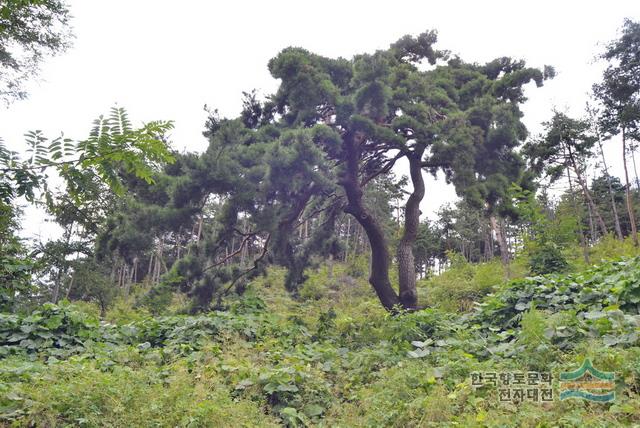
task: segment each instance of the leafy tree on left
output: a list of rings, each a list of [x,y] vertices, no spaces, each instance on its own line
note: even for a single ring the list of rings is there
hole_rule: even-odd
[[[109,116],[101,116],[94,121],[93,127],[87,139],[75,142],[70,139],[60,137],[50,140],[40,131],[33,131],[26,134],[27,157],[22,160],[17,152],[8,150],[0,141],[0,200],[8,204],[16,197],[24,196],[28,201],[34,201],[37,190],[48,191],[46,184],[48,171],[53,167],[65,181],[70,195],[75,201],[83,201],[83,187],[86,182],[88,172],[106,184],[117,194],[122,195],[125,191],[123,180],[125,173],[133,174],[151,184],[153,180],[152,176],[158,166],[174,159],[163,136],[173,127],[172,122],[162,121],[150,122],[139,128],[133,128],[124,109],[113,107]]]
[[[154,121],[137,128],[132,127],[124,108],[113,108],[108,116],[101,116],[96,120],[88,138],[80,141],[74,141],[60,137],[50,140],[39,131],[30,132],[26,135],[28,148],[26,157],[22,158],[14,151],[10,151],[0,142],[0,207],[3,211],[3,217],[11,220],[3,221],[0,235],[13,238],[2,239],[0,250],[0,275],[4,280],[1,286],[0,308],[7,309],[17,299],[23,298],[30,293],[30,282],[22,275],[19,280],[10,280],[14,271],[30,272],[28,266],[33,260],[23,247],[16,249],[20,242],[15,236],[18,222],[16,204],[20,197],[31,203],[44,204],[57,219],[64,218],[64,227],[74,223],[81,223],[84,229],[97,232],[96,218],[113,209],[114,205],[104,196],[110,193],[115,197],[122,197],[127,192],[127,182],[134,178],[150,184],[154,182],[153,176],[162,164],[173,162],[174,158],[164,136],[174,126],[169,121]],[[48,185],[49,175],[53,170],[64,180],[65,192],[56,194]],[[55,276],[60,277],[70,266],[65,256],[56,257]],[[52,295],[56,296],[60,285],[59,280]],[[78,252],[66,248],[55,252]],[[75,213],[70,218],[69,212]]]

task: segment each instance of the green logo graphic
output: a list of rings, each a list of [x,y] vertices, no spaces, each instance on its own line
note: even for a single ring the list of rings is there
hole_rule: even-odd
[[[564,372],[560,374],[560,399],[579,398],[597,402],[612,402],[615,398],[615,386],[614,382],[615,376],[615,372],[603,372],[595,369],[589,359],[585,359],[581,367],[574,371],[570,372]]]

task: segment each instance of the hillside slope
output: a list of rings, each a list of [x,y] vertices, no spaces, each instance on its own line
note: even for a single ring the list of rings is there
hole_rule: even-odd
[[[393,317],[380,308],[364,280],[344,266],[336,266],[329,276],[325,269],[312,275],[303,289],[304,300],[293,300],[282,289],[282,271],[275,270],[256,282],[227,310],[196,316],[177,315],[142,319],[129,323],[107,324],[71,305],[47,305],[28,316],[0,315],[0,418],[6,426],[401,426],[607,426],[640,423],[640,315],[640,257],[608,262],[575,274],[519,279],[498,287],[466,313],[453,313],[433,308]],[[558,373],[577,369],[586,357],[601,371],[614,372],[617,397],[612,403],[599,404],[574,399],[559,401]],[[519,372],[552,373],[554,401],[543,402],[532,399],[500,401],[499,388],[490,384],[474,388],[476,374]]]

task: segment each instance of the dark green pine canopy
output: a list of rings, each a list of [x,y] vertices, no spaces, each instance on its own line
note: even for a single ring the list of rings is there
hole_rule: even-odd
[[[236,119],[220,119],[214,111],[209,118],[205,133],[210,145],[202,156],[186,156],[169,169],[166,196],[157,201],[174,216],[190,211],[193,217],[206,201],[217,200],[216,225],[199,247],[174,265],[175,277],[185,290],[208,289],[199,305],[204,306],[221,291],[222,284],[257,274],[269,261],[288,267],[287,288],[294,291],[304,279],[303,272],[313,254],[339,251],[331,226],[341,212],[349,213],[364,228],[372,251],[371,282],[383,305],[390,310],[397,304],[410,308],[417,304],[413,249],[419,231],[420,203],[427,192],[421,171],[444,171],[446,178],[471,205],[491,215],[508,211],[510,204],[509,190],[514,182],[525,188],[530,186],[523,162],[515,148],[527,137],[519,105],[525,101],[523,86],[532,81],[538,86],[554,72],[526,67],[524,62],[502,57],[484,65],[468,63],[446,51],[435,49],[437,34],[431,30],[416,37],[405,36],[385,50],[343,58],[327,58],[296,47],[286,48],[267,64],[273,77],[281,81],[277,92],[261,102],[254,92],[244,93],[243,110]],[[389,282],[390,245],[384,227],[364,197],[374,183],[389,175],[398,161],[410,163],[410,181],[403,233],[396,250],[400,276],[399,295]],[[228,241],[247,238],[264,249],[250,274],[236,266],[218,265]],[[294,232],[308,215],[321,223],[311,239],[300,241]]]

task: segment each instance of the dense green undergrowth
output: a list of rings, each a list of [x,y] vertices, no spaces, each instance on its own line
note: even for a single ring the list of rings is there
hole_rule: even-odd
[[[464,313],[458,304],[447,307],[445,296],[429,297],[434,308],[393,316],[380,309],[361,274],[348,265],[324,266],[311,275],[301,292],[304,300],[292,300],[282,287],[283,271],[275,270],[253,283],[243,297],[231,303],[228,310],[194,316],[132,317],[128,312],[119,323],[111,313],[111,323],[99,320],[84,307],[68,304],[44,306],[27,316],[0,314],[0,417],[5,426],[346,426],[605,426],[640,424],[640,348],[638,344],[640,297],[640,258],[625,258],[569,274],[518,279],[498,286],[491,283],[491,268],[473,267],[479,289]],[[616,373],[617,400],[606,405],[574,400],[547,402],[500,403],[495,387],[472,388],[470,377],[474,371],[572,371],[588,356],[599,369]],[[435,291],[426,283],[423,292]],[[459,269],[460,277],[471,275]]]

